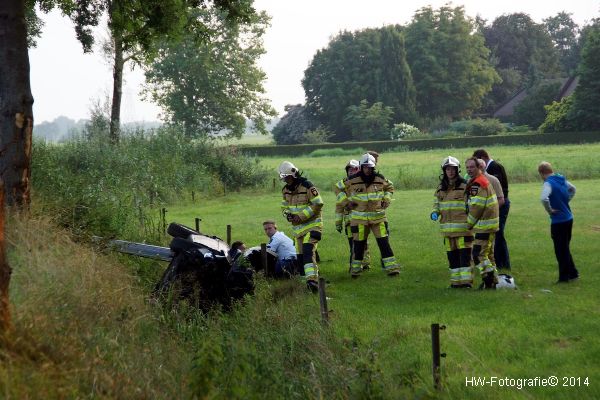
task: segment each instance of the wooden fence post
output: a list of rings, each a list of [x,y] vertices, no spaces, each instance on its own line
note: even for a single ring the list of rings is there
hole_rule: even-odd
[[[446,354],[440,352],[440,340],[439,331],[447,328],[443,325],[441,326],[437,323],[431,325],[432,349],[432,368],[434,387],[437,391],[438,390],[442,389],[440,368],[441,362],[441,357],[445,357]]]
[[[228,245],[231,245],[232,241],[232,227],[229,223],[227,226],[226,233],[226,240]]]
[[[195,219],[195,228],[196,232],[200,233],[200,223],[201,219],[197,217]]]
[[[261,243],[261,263],[264,271],[265,277],[270,277],[271,275],[271,270],[270,272],[268,268],[267,255],[267,244],[265,243]]]
[[[327,299],[326,295],[325,288],[326,283],[324,278],[320,277],[319,280],[319,286],[318,284],[320,303],[320,308],[322,320],[323,325],[329,325],[329,313],[327,303]]]

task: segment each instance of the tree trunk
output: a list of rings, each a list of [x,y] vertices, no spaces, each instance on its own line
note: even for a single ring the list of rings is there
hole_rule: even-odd
[[[4,189],[2,184],[0,181],[0,344],[11,327],[11,323],[9,303],[9,285],[11,273],[11,269],[7,261],[5,249],[4,226],[5,213],[4,200]]]
[[[30,85],[30,72],[28,54],[24,1],[20,0],[0,0],[0,178],[3,179],[6,204],[28,209],[30,202],[31,153],[32,139],[33,115],[32,109],[33,101]]]
[[[124,62],[123,53],[122,38],[113,36],[115,54],[114,55],[113,86],[113,91],[111,112],[110,133],[110,139],[111,143],[115,144],[119,142],[120,132],[120,115],[122,95],[123,73]]]

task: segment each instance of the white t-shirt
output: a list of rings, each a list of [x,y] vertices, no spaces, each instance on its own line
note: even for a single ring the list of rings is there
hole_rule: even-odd
[[[280,260],[294,258],[296,257],[296,250],[293,241],[282,232],[278,231],[270,238],[268,245],[267,243],[267,248],[275,252]]]

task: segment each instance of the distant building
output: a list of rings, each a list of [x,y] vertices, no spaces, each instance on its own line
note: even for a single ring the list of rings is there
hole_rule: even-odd
[[[496,109],[492,116],[501,120],[509,120],[514,114],[514,109],[521,101],[528,96],[527,89],[522,89],[514,94],[514,95]],[[559,101],[563,98],[572,94],[576,87],[579,81],[579,77],[562,78],[561,86],[554,100]]]

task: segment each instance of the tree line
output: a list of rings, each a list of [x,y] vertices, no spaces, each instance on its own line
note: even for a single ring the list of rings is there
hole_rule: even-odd
[[[274,140],[279,144],[312,143],[322,141],[387,140],[394,136],[394,131],[412,125],[430,131],[457,120],[489,116],[519,90],[526,88],[529,95],[516,109],[512,122],[536,129],[559,107],[570,122],[561,124],[573,130],[596,129],[600,112],[593,94],[600,91],[596,58],[599,50],[595,42],[599,26],[598,19],[583,27],[576,25],[569,13],[561,12],[538,23],[525,13],[504,14],[491,21],[466,16],[464,8],[446,5],[437,9],[425,7],[417,11],[408,24],[341,32],[331,40],[327,46],[316,53],[305,72],[302,82],[306,99],[305,104],[287,105],[285,114],[273,131]],[[581,81],[577,94],[560,105],[553,105],[562,79],[579,74]],[[584,122],[581,111],[563,109],[572,103],[579,110],[585,109],[584,102],[594,109]]]

